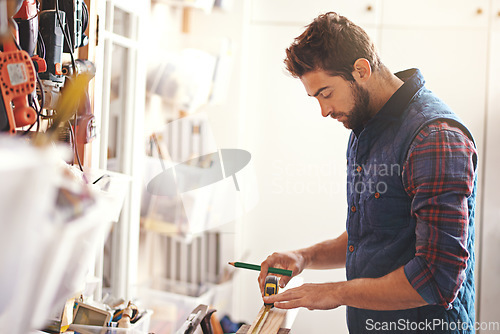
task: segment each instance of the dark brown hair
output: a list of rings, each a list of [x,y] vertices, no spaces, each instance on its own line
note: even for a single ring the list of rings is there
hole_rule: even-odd
[[[328,12],[317,17],[312,23],[307,26],[305,31],[298,37],[294,41],[290,47],[285,51],[287,56],[284,61],[286,68],[292,76],[300,78],[306,73],[317,70],[322,70],[333,76],[340,76],[349,81],[355,81],[352,76],[353,66],[356,60],[360,58],[364,58],[368,60],[373,70],[377,70],[381,65],[379,57],[371,40],[364,30],[346,18],[333,12]]]

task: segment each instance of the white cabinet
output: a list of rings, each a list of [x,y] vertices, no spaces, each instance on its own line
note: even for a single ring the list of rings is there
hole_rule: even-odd
[[[481,161],[483,165],[483,176],[484,180],[482,192],[484,201],[483,211],[482,238],[477,241],[481,243],[480,274],[480,285],[478,293],[479,301],[479,321],[484,322],[491,322],[498,321],[499,316],[498,305],[500,298],[500,287],[497,280],[500,275],[500,262],[497,257],[500,252],[500,205],[498,199],[498,189],[500,189],[500,179],[498,175],[498,167],[500,163],[500,151],[498,147],[500,140],[500,97],[500,83],[497,79],[500,75],[500,63],[496,60],[500,59],[500,0],[494,0],[492,10],[492,29],[490,39],[490,51],[487,110],[485,136],[486,147]]]
[[[382,61],[394,72],[414,67],[420,69],[426,81],[426,86],[434,92],[450,106],[464,121],[473,134],[480,152],[484,146],[483,134],[484,130],[486,78],[487,66],[487,51],[488,44],[486,28],[476,29],[470,29],[465,27],[447,28],[420,28],[414,27],[396,28],[382,24],[379,47]]]
[[[254,0],[252,3],[252,12],[251,17],[253,21],[261,22],[280,23],[285,23],[299,25],[309,24],[317,15],[325,12],[334,11],[360,24],[373,25],[377,23],[381,0],[346,1],[324,0],[307,1],[301,0]]]
[[[491,27],[494,33],[498,33],[500,30],[500,0],[493,0],[491,9],[490,13],[491,21]],[[492,40],[492,45],[498,46],[499,45],[498,40]]]
[[[473,1],[436,1],[426,0],[418,2],[391,0],[384,0],[382,8],[382,19],[379,48],[383,62],[394,72],[413,67],[419,68],[424,76],[427,87],[433,91],[448,104],[462,118],[473,134],[480,152],[484,146],[483,134],[486,105],[485,97],[486,85],[488,37],[488,25],[489,1],[485,0]]]
[[[467,0],[441,0],[437,1],[429,0],[414,1],[402,0],[383,0],[382,13],[382,18],[383,24],[392,25],[403,27],[444,27],[448,28],[459,27],[486,27],[488,23],[489,0],[477,0],[473,1]]]

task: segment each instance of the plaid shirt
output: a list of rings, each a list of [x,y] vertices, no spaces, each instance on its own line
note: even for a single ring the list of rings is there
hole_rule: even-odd
[[[403,183],[406,191],[412,199],[411,213],[416,219],[416,257],[405,265],[405,274],[410,283],[429,304],[441,305],[449,309],[465,278],[466,263],[469,256],[467,248],[468,222],[468,214],[467,199],[473,191],[477,156],[475,145],[460,129],[445,122],[435,122],[422,129],[413,142],[410,148],[408,158],[403,168]]]

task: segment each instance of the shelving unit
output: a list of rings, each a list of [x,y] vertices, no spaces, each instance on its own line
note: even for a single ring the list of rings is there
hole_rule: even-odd
[[[136,294],[132,291],[136,281],[138,254],[141,182],[144,133],[143,134],[144,111],[145,75],[142,66],[145,49],[141,41],[149,8],[147,3],[132,1],[120,1],[108,0],[97,2],[96,14],[99,18],[99,39],[95,54],[97,71],[95,82],[95,103],[94,113],[100,127],[97,139],[93,142],[92,163],[104,170],[111,170],[127,175],[130,179],[129,187],[125,191],[125,204],[118,223],[112,233],[111,240],[109,287],[112,295],[127,299],[131,298]]]

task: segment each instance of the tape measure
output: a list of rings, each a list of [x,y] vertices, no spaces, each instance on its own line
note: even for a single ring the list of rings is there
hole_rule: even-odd
[[[279,287],[279,281],[278,277],[270,275],[266,277],[264,290],[264,296],[270,296],[278,293]],[[263,326],[268,315],[270,310],[274,307],[274,303],[264,303],[265,306],[261,316],[260,317],[251,334],[256,334],[260,331]]]

